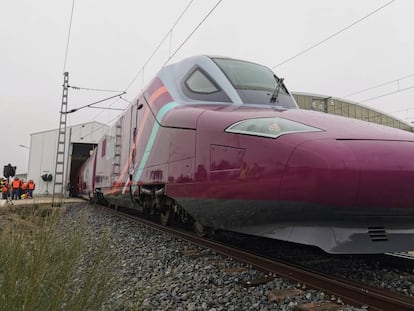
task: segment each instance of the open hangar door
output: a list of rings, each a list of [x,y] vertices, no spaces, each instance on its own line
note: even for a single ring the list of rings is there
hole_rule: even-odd
[[[91,153],[97,146],[97,144],[85,143],[72,143],[72,150],[70,162],[69,188],[69,197],[75,197],[78,195],[77,190],[78,178],[78,174],[79,170],[85,161],[89,158]]]

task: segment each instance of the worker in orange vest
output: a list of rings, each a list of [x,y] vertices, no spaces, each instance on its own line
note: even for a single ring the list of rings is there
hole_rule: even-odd
[[[21,181],[18,177],[15,177],[12,183],[12,198],[13,200],[18,199],[20,199],[20,195]]]
[[[29,180],[28,185],[28,196],[29,198],[33,198],[33,192],[35,189],[35,184],[33,180]]]

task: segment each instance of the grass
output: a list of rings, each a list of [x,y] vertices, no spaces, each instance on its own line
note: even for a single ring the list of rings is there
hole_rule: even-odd
[[[111,267],[113,259],[108,253],[108,235],[104,235],[95,245],[87,245],[85,237],[86,219],[85,215],[79,216],[75,222],[69,226],[63,226],[60,222],[62,214],[62,209],[33,207],[10,211],[0,210],[0,311],[7,310],[101,310],[105,300],[111,291]]]

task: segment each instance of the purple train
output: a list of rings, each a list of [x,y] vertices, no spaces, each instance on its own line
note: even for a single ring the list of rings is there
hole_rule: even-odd
[[[165,226],[175,219],[192,223],[199,234],[221,229],[316,246],[330,253],[378,253],[414,250],[414,134],[362,121],[299,109],[294,99],[281,79],[265,66],[235,59],[203,56],[195,56],[163,68],[127,109],[98,146],[79,172],[79,190],[82,194],[93,195],[107,204],[136,208],[145,214],[158,215]]]

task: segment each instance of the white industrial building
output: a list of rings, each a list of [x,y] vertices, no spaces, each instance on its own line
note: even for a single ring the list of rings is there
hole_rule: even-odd
[[[52,194],[53,190],[53,182],[55,175],[55,168],[58,137],[58,129],[55,129],[31,134],[30,149],[27,179],[32,179],[36,185],[35,195]],[[64,185],[76,185],[76,173],[85,160],[89,157],[90,153],[109,129],[107,125],[95,121],[67,127],[66,136],[64,178]],[[47,182],[40,177],[45,174],[52,175],[52,182]]]

